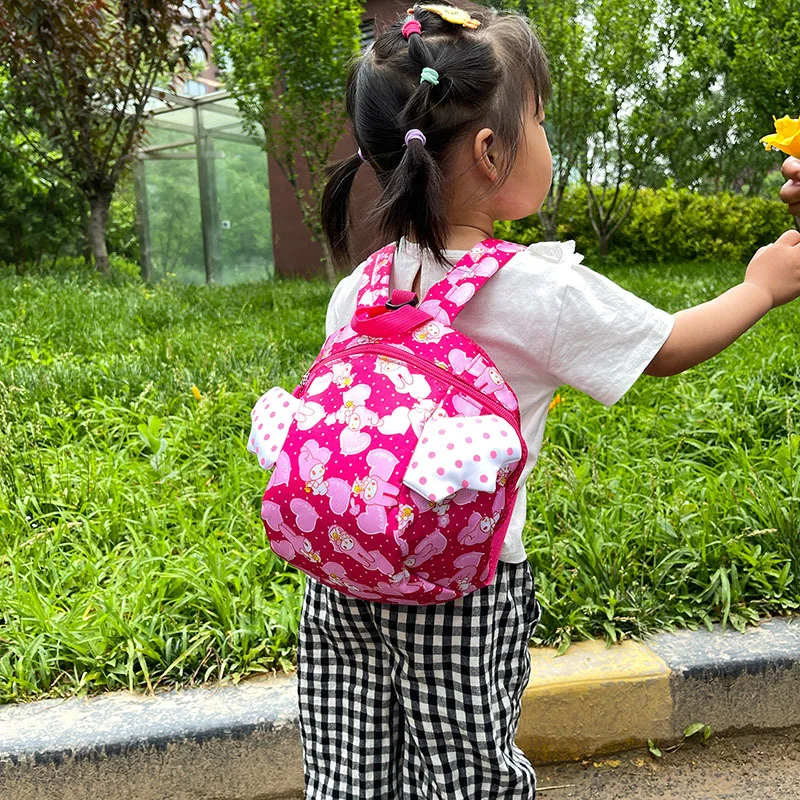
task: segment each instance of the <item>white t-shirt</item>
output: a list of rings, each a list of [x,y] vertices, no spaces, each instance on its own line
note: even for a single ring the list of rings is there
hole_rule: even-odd
[[[536,243],[519,253],[482,287],[454,321],[453,327],[473,338],[491,357],[519,400],[522,432],[528,448],[528,459],[520,479],[521,484],[499,560],[517,564],[527,559],[521,538],[526,516],[526,483],[541,448],[548,408],[556,389],[567,383],[610,407],[630,388],[668,338],[675,318],[581,264],[583,256],[575,252],[575,242]],[[410,290],[421,265],[420,300],[447,272],[428,256],[421,260],[419,246],[401,239],[393,265],[390,289]],[[338,284],[330,300],[326,320],[326,336],[346,324],[354,313],[364,262]],[[455,264],[467,251],[445,250],[447,260]]]

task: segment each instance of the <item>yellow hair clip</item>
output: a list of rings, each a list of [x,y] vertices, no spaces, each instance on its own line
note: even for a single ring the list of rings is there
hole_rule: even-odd
[[[462,9],[450,6],[435,4],[418,5],[418,10],[424,10],[436,14],[449,23],[460,25],[470,29],[477,29],[481,24],[478,20],[472,18],[468,12]],[[412,14],[415,9],[410,9],[408,13]]]

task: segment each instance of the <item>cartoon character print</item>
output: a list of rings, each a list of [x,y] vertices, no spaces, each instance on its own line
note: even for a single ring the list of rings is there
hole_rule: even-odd
[[[426,399],[415,404],[410,408],[403,406],[395,408],[390,415],[382,417],[378,425],[381,432],[385,435],[406,434],[410,426],[417,438],[421,436],[422,428],[429,419],[437,419],[446,417],[447,413],[434,400]]]
[[[342,394],[343,405],[333,414],[329,414],[325,419],[328,424],[338,423],[346,425],[340,434],[340,446],[342,455],[353,455],[364,451],[371,445],[371,435],[362,429],[372,426],[377,426],[380,420],[378,413],[368,408],[365,404],[371,394],[372,388],[364,384],[360,384]]]
[[[315,396],[321,394],[327,390],[332,383],[341,389],[348,389],[352,384],[354,379],[352,375],[352,364],[344,362],[338,361],[331,365],[331,371],[317,377],[310,383],[306,392],[306,396]]]
[[[481,543],[487,540],[493,533],[500,516],[499,511],[490,516],[482,516],[477,512],[473,512],[466,527],[459,532],[458,537],[458,541],[462,544],[470,546]]]
[[[387,509],[397,504],[399,488],[389,482],[392,473],[399,461],[391,452],[381,449],[376,449],[369,452],[366,457],[367,463],[371,469],[368,475],[355,481],[351,491],[364,502],[366,509],[357,516],[357,524],[360,530],[368,534],[376,534],[385,531],[387,523]]]
[[[326,338],[317,360],[321,360],[327,357],[331,352],[338,338],[340,331],[336,331]]]
[[[392,575],[393,568],[387,558],[377,550],[368,551],[354,537],[347,533],[338,525],[331,525],[328,531],[329,538],[336,551],[349,556],[357,561],[368,570],[377,570],[385,575]]]
[[[451,504],[454,503],[461,506],[474,502],[478,494],[476,490],[463,488],[453,494],[438,501],[431,500],[415,491],[410,489],[412,499],[420,513],[424,513],[431,512],[437,516],[437,528],[446,528],[450,523],[450,517],[449,513]]]
[[[435,321],[431,321],[413,330],[412,335],[413,340],[425,344],[436,344],[440,343],[442,338],[447,335],[454,332],[450,329],[446,328]]]
[[[459,307],[464,305],[474,296],[476,289],[475,285],[470,281],[476,277],[490,277],[498,271],[499,263],[495,258],[487,256],[478,263],[471,266],[462,266],[449,272],[446,279],[452,286],[444,298]]]
[[[411,505],[403,504],[399,506],[397,513],[397,535],[402,533],[414,522],[414,511]]]
[[[449,498],[446,498],[438,502],[430,501],[430,509],[438,518],[437,523],[438,527],[443,528],[448,526],[450,521],[449,511],[450,505]]]
[[[319,403],[303,401],[293,416],[298,430],[306,431],[311,429],[323,419],[325,415],[325,411]]]
[[[452,399],[453,406],[457,416],[467,417],[480,416],[482,409],[480,403],[472,398],[461,395],[454,395]]]
[[[382,595],[400,598],[404,598],[418,592],[422,589],[422,585],[418,582],[415,576],[412,576],[408,569],[404,567],[403,569],[389,576],[388,581],[381,581],[377,583],[377,588],[381,590]]]
[[[460,375],[466,372],[471,375],[475,376],[475,387],[488,395],[494,396],[508,409],[514,411],[517,407],[516,398],[496,369],[487,365],[483,358],[479,355],[470,361],[461,349],[452,349],[448,357],[455,374]]]
[[[339,515],[343,514],[348,508],[351,494],[350,485],[340,478],[325,479],[326,466],[332,454],[330,449],[321,446],[314,440],[307,440],[301,448],[298,460],[298,468],[301,479],[306,482],[304,488],[306,492],[316,495],[328,495],[330,508],[333,513]]]
[[[424,376],[418,374],[412,375],[407,366],[393,359],[381,355],[376,358],[374,372],[387,377],[392,383],[397,393],[408,394],[418,401],[428,398],[431,393],[431,388]]]
[[[359,301],[359,305],[369,307],[378,304],[385,290],[379,287],[377,288],[372,288],[366,289],[360,297]]]
[[[482,556],[481,552],[468,552],[459,556],[454,559],[454,564],[459,570],[451,577],[448,583],[451,586],[455,585],[456,589],[463,593],[471,592],[475,589],[474,582]]]
[[[432,512],[440,517],[438,524],[442,525],[441,518],[445,517],[444,525],[448,524],[449,518],[447,515],[449,508],[451,497],[446,498],[441,501],[437,502],[428,499],[414,490],[410,490],[412,499],[420,513]]]
[[[503,465],[498,471],[496,481],[498,487],[505,487],[511,474],[517,466],[518,462],[514,462]]]
[[[408,568],[417,568],[422,564],[433,556],[441,554],[447,548],[447,539],[439,530],[435,530],[416,543],[413,553],[407,556],[403,562],[404,566]]]
[[[492,536],[499,520],[505,499],[505,488],[499,488],[496,493],[491,515],[482,515],[478,512],[472,512],[466,526],[459,532],[457,539],[461,544],[469,546],[484,542]]]
[[[371,267],[367,265],[362,274],[358,302],[359,306],[370,306],[379,302],[386,295],[390,280],[391,264],[393,257],[393,252],[380,252],[375,259]]]
[[[441,301],[437,299],[424,300],[418,307],[420,310],[424,311],[430,315],[435,321],[444,326],[450,327],[452,323],[450,316],[441,306]]]
[[[375,337],[367,335],[362,334],[355,339],[353,343],[354,345],[361,344],[368,344],[377,342],[381,341],[381,337]]]
[[[327,562],[322,568],[322,570],[333,584],[343,587],[349,590],[352,594],[367,600],[378,600],[383,596],[379,593],[374,591],[370,588],[349,579],[343,566],[335,562]]]
[[[321,557],[318,551],[314,550],[312,544],[306,537],[299,534],[284,522],[280,508],[277,504],[271,501],[263,501],[262,506],[261,517],[272,532],[280,533],[283,538],[270,537],[270,546],[276,554],[288,561],[292,561],[299,555],[311,562],[317,564],[321,562]],[[314,518],[316,514],[307,502],[302,500],[294,500],[291,505],[292,510],[295,514],[297,527],[306,532],[310,532],[316,523]]]
[[[278,457],[274,469],[267,486],[268,489],[288,484],[291,474],[291,460],[287,453],[282,451]]]

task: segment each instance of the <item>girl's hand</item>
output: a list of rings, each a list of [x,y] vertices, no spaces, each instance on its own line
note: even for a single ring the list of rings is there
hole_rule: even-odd
[[[792,229],[785,232],[772,244],[759,248],[749,263],[743,283],[753,285],[764,291],[769,298],[772,308],[782,305],[800,296],[800,232]],[[798,191],[797,205],[800,209],[800,191]]]
[[[782,170],[782,174],[788,180],[781,189],[779,195],[781,200],[788,204],[788,211],[796,217],[800,217],[800,159],[790,156],[783,161]]]

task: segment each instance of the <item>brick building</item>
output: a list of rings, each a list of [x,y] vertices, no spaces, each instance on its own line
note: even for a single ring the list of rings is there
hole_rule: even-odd
[[[274,252],[276,274],[284,276],[308,276],[322,274],[322,248],[311,239],[307,229],[303,222],[292,188],[273,159],[269,157],[269,175]],[[409,7],[409,0],[367,0],[362,25],[365,45],[383,30]],[[353,188],[354,219],[361,217],[358,208],[365,209],[377,192],[377,183],[371,170],[366,168],[360,171]],[[376,243],[375,232],[362,228],[354,231],[355,250],[360,254],[368,254]],[[338,144],[334,154],[334,161],[343,158],[354,152],[356,146],[351,135],[347,133]]]

